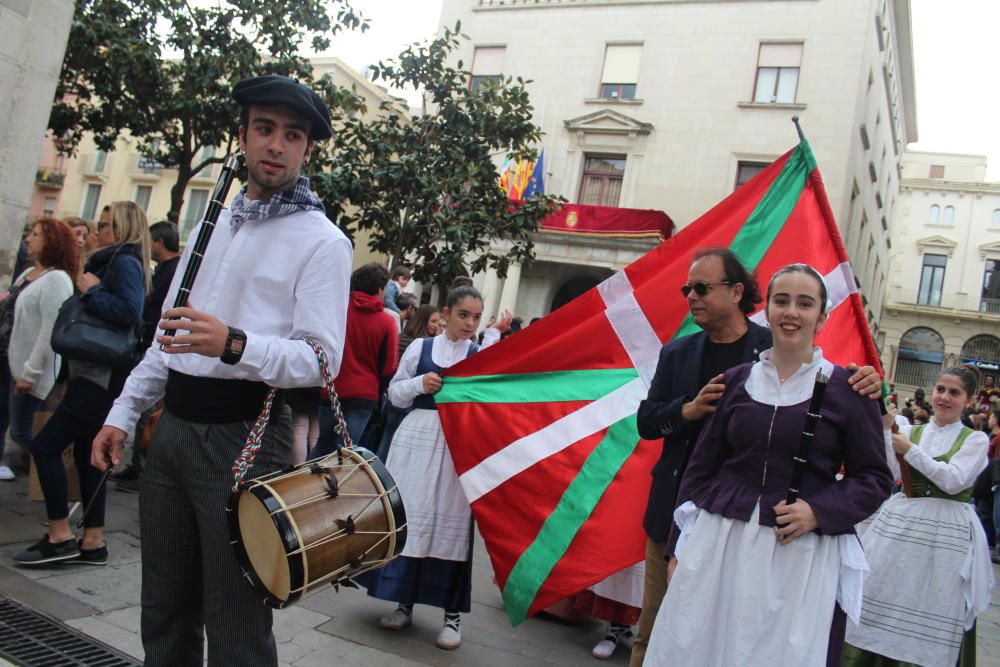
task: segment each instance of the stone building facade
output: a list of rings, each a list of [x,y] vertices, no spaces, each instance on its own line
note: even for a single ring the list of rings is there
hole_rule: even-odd
[[[74,11],[74,3],[70,0],[0,0],[0,85],[0,113],[5,120],[0,126],[0,162],[4,167],[0,173],[0,273],[6,274],[19,242],[28,211],[33,182],[36,178],[35,162],[44,142],[46,127]]]
[[[887,375],[905,395],[920,387],[929,389],[943,367],[963,363],[975,364],[983,374],[1000,380],[1000,183],[985,182],[986,162],[985,156],[916,152],[905,153],[898,210],[890,228],[892,243],[890,273],[880,339]]]
[[[798,115],[818,161],[834,211],[865,294],[869,318],[877,324],[888,271],[888,224],[897,200],[903,147],[917,138],[909,2],[905,0],[792,0],[788,2],[643,0],[444,0],[440,24],[450,26],[461,20],[461,31],[470,37],[452,56],[472,72],[471,87],[502,75],[526,78],[537,122],[544,132],[546,190],[576,203],[664,210],[682,229],[798,141],[790,117]],[[529,318],[547,313],[556,292],[594,277],[593,267],[609,268],[592,243],[565,236],[555,254],[560,272],[549,266],[514,272],[504,282],[489,274],[477,278],[489,303],[512,305],[516,314]]]

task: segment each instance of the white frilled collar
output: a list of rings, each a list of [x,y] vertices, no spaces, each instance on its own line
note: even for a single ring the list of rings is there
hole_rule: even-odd
[[[798,370],[783,383],[780,382],[777,370],[771,359],[773,350],[769,349],[760,354],[760,360],[753,365],[746,383],[746,389],[751,398],[762,403],[778,406],[795,405],[811,398],[817,371],[821,369],[829,377],[832,373],[834,365],[823,357],[821,348],[814,346],[812,361],[802,364]]]

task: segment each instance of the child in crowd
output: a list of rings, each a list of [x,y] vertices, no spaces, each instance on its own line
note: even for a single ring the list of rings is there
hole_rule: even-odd
[[[447,318],[447,326],[441,335],[416,341],[408,347],[388,388],[389,399],[398,409],[413,407],[395,433],[386,465],[405,500],[408,530],[406,544],[400,556],[381,569],[366,573],[357,579],[371,596],[397,602],[399,607],[381,619],[381,626],[400,631],[412,624],[413,604],[427,604],[445,609],[444,626],[437,638],[437,645],[443,649],[456,649],[460,644],[460,612],[469,612],[471,603],[472,517],[470,506],[462,490],[444,436],[433,395],[443,386],[440,372],[476,352],[480,347],[470,340],[478,329],[483,309],[482,296],[473,287],[458,287],[449,293],[443,312]],[[495,343],[510,325],[510,313],[505,314],[486,334],[484,347]]]
[[[411,272],[408,267],[401,265],[397,265],[391,270],[390,279],[386,286],[385,293],[382,299],[387,309],[399,314],[399,308],[396,302],[397,296],[404,291],[411,279]]]

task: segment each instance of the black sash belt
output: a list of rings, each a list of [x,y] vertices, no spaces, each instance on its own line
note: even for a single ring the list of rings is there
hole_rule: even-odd
[[[246,380],[210,378],[193,376],[169,369],[165,393],[165,407],[173,415],[184,420],[197,423],[226,423],[255,420],[259,415],[269,388],[265,383]],[[284,403],[284,392],[280,389],[276,394],[271,414],[272,421],[281,414]]]

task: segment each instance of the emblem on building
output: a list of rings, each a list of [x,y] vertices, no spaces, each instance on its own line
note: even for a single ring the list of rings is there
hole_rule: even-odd
[[[576,226],[578,217],[577,212],[571,211],[566,218],[566,225],[568,228],[572,228]]]

